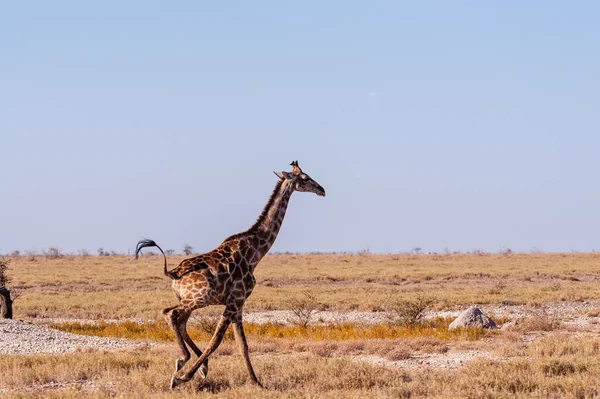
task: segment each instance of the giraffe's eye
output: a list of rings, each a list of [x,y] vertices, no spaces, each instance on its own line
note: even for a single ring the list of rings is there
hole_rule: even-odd
[[[302,181],[306,182],[308,179],[308,177],[307,176],[303,174],[303,175],[300,176]]]

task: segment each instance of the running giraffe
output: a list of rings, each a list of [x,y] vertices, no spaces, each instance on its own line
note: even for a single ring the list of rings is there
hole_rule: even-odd
[[[218,347],[229,325],[233,323],[236,340],[252,382],[257,385],[261,386],[254,372],[249,358],[247,341],[244,332],[242,318],[242,307],[255,286],[254,269],[274,243],[283,221],[290,197],[294,191],[311,192],[325,197],[325,190],[314,180],[302,171],[297,161],[293,161],[291,172],[274,172],[279,179],[265,207],[255,223],[250,229],[227,238],[215,249],[207,253],[183,260],[176,269],[167,270],[167,259],[162,249],[153,240],[143,240],[138,243],[136,249],[136,260],[144,247],[157,247],[164,256],[164,274],[173,280],[172,287],[180,304],[163,310],[163,315],[174,333],[182,355],[176,362],[176,371],[171,380],[171,389],[192,379],[198,368],[205,379],[208,372],[208,358]],[[215,331],[204,352],[197,347],[187,333],[186,324],[193,310],[209,305],[225,305],[225,309],[218,323]],[[186,345],[199,357],[188,371],[178,377],[178,373],[190,358],[190,352]]]

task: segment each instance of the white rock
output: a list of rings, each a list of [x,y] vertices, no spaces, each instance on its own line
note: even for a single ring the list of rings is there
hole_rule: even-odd
[[[486,329],[496,328],[496,325],[493,320],[486,315],[476,306],[473,306],[463,312],[449,325],[448,329],[451,330],[462,327],[478,327]]]

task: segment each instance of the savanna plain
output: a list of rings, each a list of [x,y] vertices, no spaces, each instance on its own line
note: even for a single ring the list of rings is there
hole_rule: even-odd
[[[0,396],[15,398],[101,398],[124,397],[163,398],[211,397],[296,398],[577,398],[600,397],[600,253],[504,253],[389,254],[278,254],[266,256],[255,271],[257,286],[245,305],[245,323],[251,360],[264,389],[251,386],[231,331],[210,359],[208,378],[196,378],[172,391],[168,386],[178,352],[171,333],[161,315],[161,310],[176,303],[167,278],[162,275],[162,257],[150,254],[136,260],[128,256],[22,256],[10,258],[11,288],[17,297],[13,305],[14,319],[70,333],[127,339],[133,345],[113,350],[86,348],[59,354],[0,354]],[[448,325],[460,312],[475,304],[495,321],[499,328],[490,330],[468,328],[448,330]],[[191,337],[203,348],[222,308],[212,307],[197,310],[188,325]],[[170,268],[176,266],[184,257],[175,255],[169,257]]]

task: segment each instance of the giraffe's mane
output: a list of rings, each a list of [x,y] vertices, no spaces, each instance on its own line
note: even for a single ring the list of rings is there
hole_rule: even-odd
[[[223,241],[227,241],[233,239],[239,238],[247,234],[256,232],[261,224],[262,224],[267,217],[268,212],[274,202],[285,179],[280,178],[275,187],[261,213],[254,224],[247,230],[230,236]]]

